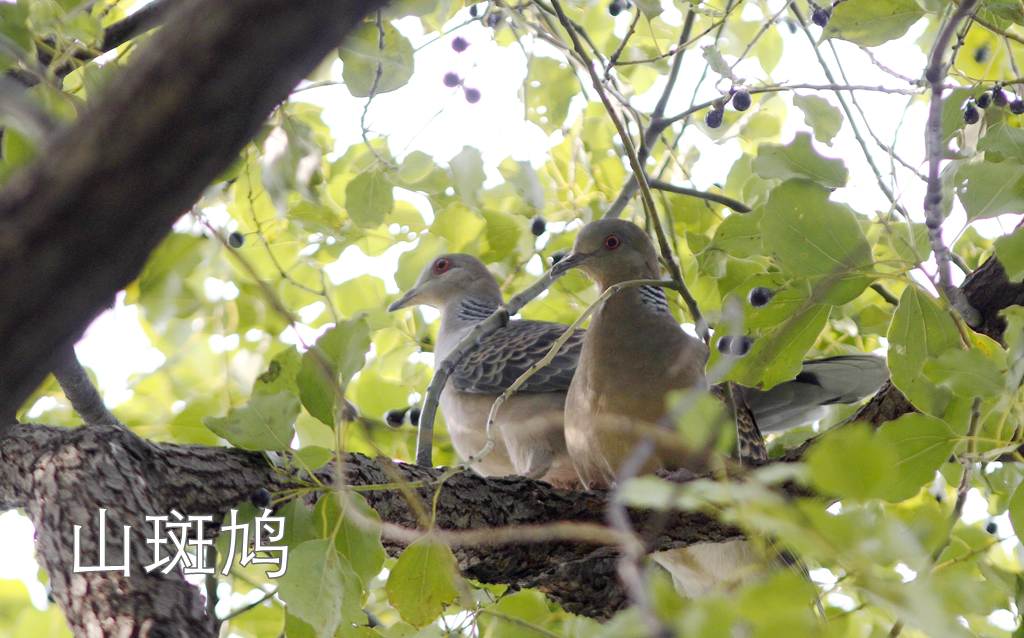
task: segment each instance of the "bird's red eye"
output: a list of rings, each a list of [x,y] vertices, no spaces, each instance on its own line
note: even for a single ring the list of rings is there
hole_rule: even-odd
[[[448,270],[451,266],[451,261],[446,258],[439,258],[434,264],[433,270],[434,274],[440,274]]]
[[[622,243],[620,238],[616,235],[610,235],[605,238],[604,246],[610,250],[614,250],[618,248]]]

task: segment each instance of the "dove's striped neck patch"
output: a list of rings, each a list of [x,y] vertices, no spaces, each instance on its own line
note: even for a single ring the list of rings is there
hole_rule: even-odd
[[[460,304],[457,314],[460,319],[471,321],[480,321],[486,319],[497,309],[497,305],[492,303],[474,299],[466,298]]]
[[[663,287],[657,286],[639,286],[638,289],[642,303],[652,309],[658,312],[670,312],[666,294]]]

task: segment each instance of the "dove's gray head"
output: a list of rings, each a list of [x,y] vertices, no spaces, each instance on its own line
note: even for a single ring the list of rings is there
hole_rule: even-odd
[[[638,279],[660,279],[660,270],[657,254],[649,238],[641,228],[630,222],[618,219],[600,219],[585,225],[576,236],[572,252],[552,267],[553,274],[564,272],[572,268],[578,268],[595,280],[602,289],[621,282]]]
[[[497,307],[503,300],[501,290],[497,282],[480,259],[466,254],[451,253],[438,256],[424,268],[415,285],[403,296],[388,307],[389,312],[408,307],[423,304],[442,310],[454,302],[458,303],[466,299],[481,300]]]

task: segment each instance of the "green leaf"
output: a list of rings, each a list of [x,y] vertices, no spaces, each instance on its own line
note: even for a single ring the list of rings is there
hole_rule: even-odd
[[[985,151],[988,158],[988,153],[997,153],[1005,159],[1012,159],[1019,163],[1024,163],[1024,129],[1012,126],[1005,122],[998,122],[987,129],[984,136],[979,139],[977,147],[979,151]]]
[[[789,180],[771,191],[760,225],[765,249],[777,256],[785,271],[799,278],[810,278],[813,287],[812,300],[837,305],[846,303],[857,297],[873,280],[864,274],[872,270],[873,262],[871,248],[854,213],[847,205],[830,202],[828,190],[818,184],[804,180]]]
[[[843,117],[841,111],[822,98],[813,95],[807,96],[793,95],[793,104],[803,112],[805,117],[804,122],[811,126],[814,132],[815,140],[830,145],[833,139],[838,133],[843,123]]]
[[[763,213],[763,207],[748,213],[734,213],[730,215],[719,225],[711,242],[704,251],[721,251],[734,258],[746,258],[756,255],[764,254],[760,224]]]
[[[878,492],[880,497],[891,502],[899,502],[915,496],[922,486],[934,480],[936,470],[950,459],[959,438],[943,420],[925,414],[911,413],[881,425],[876,438],[884,445],[891,447],[896,452],[896,478]]]
[[[297,396],[300,394],[296,378],[301,366],[302,359],[295,346],[290,346],[273,357],[268,366],[267,371],[258,376],[254,384],[252,394],[274,394],[284,391],[290,392]]]
[[[657,0],[636,0],[636,4],[644,14],[648,20],[652,20],[661,14],[663,10],[662,3]]]
[[[1014,491],[1009,501],[1008,511],[1010,520],[1016,535],[1024,534],[1024,482],[1021,482]]]
[[[419,181],[425,178],[433,171],[436,166],[432,157],[421,151],[413,151],[407,155],[401,164],[399,171],[399,177],[406,183],[411,184]]]
[[[854,2],[839,3],[822,33],[822,39],[838,38],[850,41],[863,46],[876,46],[903,36],[926,12],[913,0],[858,0]]]
[[[4,134],[0,141],[0,156],[6,163],[8,168],[13,168],[28,163],[37,153],[36,143],[11,125],[4,129]]]
[[[812,484],[816,491],[826,494],[863,500],[875,497],[886,490],[898,476],[896,469],[897,455],[888,441],[884,441],[875,435],[872,427],[865,423],[855,423],[828,431],[811,449],[807,457],[807,463],[812,472]]]
[[[996,256],[1004,268],[1011,283],[1018,283],[1024,280],[1024,227],[1017,227],[1011,234],[1000,237],[995,240],[995,250]]]
[[[746,355],[737,359],[725,378],[747,386],[768,389],[779,383],[795,378],[800,371],[802,361],[808,350],[812,347],[824,328],[831,310],[829,305],[805,304],[776,328],[757,338]],[[710,370],[722,356],[714,347],[709,364]]]
[[[969,350],[952,349],[926,361],[923,370],[925,375],[934,383],[947,386],[957,395],[969,398],[977,396],[986,397],[995,396],[1005,391],[1005,380],[996,362],[979,349],[973,348]]]
[[[959,333],[952,318],[938,304],[934,299],[914,286],[907,286],[894,315],[888,334],[890,345],[888,360],[892,381],[918,409],[941,418],[952,397],[951,392],[946,388],[938,386],[921,373],[927,359],[939,356],[949,350],[963,348]]]
[[[536,171],[528,161],[517,161],[507,158],[501,162],[498,168],[503,177],[514,186],[518,195],[532,208],[543,209],[545,205],[545,192]]]
[[[225,417],[205,417],[201,420],[209,429],[235,446],[246,450],[288,450],[294,434],[294,422],[299,413],[300,407],[298,398],[290,392],[285,391],[274,394],[261,394],[252,396],[246,404],[231,408]]]
[[[312,626],[319,638],[330,638],[344,624],[365,624],[366,618],[361,608],[362,598],[361,585],[347,558],[339,554],[329,539],[307,541],[290,549],[287,572],[278,579],[278,596],[287,603],[287,612]]]
[[[549,135],[565,126],[571,101],[576,96],[579,85],[572,68],[566,62],[543,56],[535,56],[530,59],[528,73],[523,82],[523,95],[526,107],[526,117]],[[544,208],[542,204],[535,208]]]
[[[956,175],[961,184],[957,190],[958,195],[970,221],[981,218],[988,218],[1007,213],[1019,213],[1024,207],[1024,166],[1014,161],[1008,160],[998,163],[985,161],[977,164],[966,164],[960,167]]]
[[[386,587],[389,602],[398,610],[404,620],[417,627],[422,627],[435,620],[458,595],[457,583],[458,576],[456,559],[447,545],[428,535],[411,544],[405,549],[390,572]]]
[[[482,247],[480,258],[487,263],[501,261],[513,252],[523,234],[524,229],[519,220],[523,217],[517,217],[504,212],[485,210],[481,211],[486,224],[486,247]]]
[[[353,178],[347,185],[345,189],[345,209],[350,219],[358,226],[362,228],[376,228],[383,224],[387,215],[394,208],[393,187],[390,179],[384,171],[376,167],[367,170]]]
[[[343,79],[353,97],[367,97],[393,91],[406,85],[414,70],[414,52],[409,40],[400,33],[387,21],[384,25],[384,45],[382,50],[379,45],[381,34],[376,25],[367,23],[348,35],[339,49],[339,57],[344,62]]]
[[[452,252],[466,252],[471,243],[478,239],[486,228],[486,224],[480,213],[469,208],[461,202],[455,201],[446,208],[436,213],[435,218],[429,229],[432,234],[448,241],[448,250]]]
[[[724,78],[737,81],[730,66],[725,60],[720,50],[713,45],[703,46],[703,56],[712,70]]]
[[[841,160],[825,158],[816,152],[811,143],[809,134],[800,131],[789,145],[780,145],[762,142],[758,148],[758,153],[752,164],[753,171],[762,178],[786,180],[794,177],[811,179],[828,188],[839,188],[846,184],[849,174]]]
[[[967,99],[974,95],[975,91],[972,89],[956,89],[944,93],[943,97],[942,112],[942,132],[944,141],[948,141],[956,134],[965,127],[963,111],[964,105]]]
[[[381,540],[382,528],[379,515],[367,503],[364,497],[357,493],[349,491],[344,497],[347,501],[345,511],[339,505],[339,495],[332,493],[325,494],[317,503],[314,514],[320,536],[326,538],[333,539],[335,547],[340,554],[348,559],[353,569],[363,583],[364,590],[368,591],[370,581],[380,573],[386,556]]]
[[[340,322],[323,334],[312,348],[302,355],[302,365],[297,377],[302,403],[312,416],[329,426],[334,427],[336,409],[342,406],[342,397],[335,386],[335,380],[343,393],[349,381],[365,365],[365,354],[370,347],[369,327],[365,319],[360,317]]]
[[[297,466],[310,471],[314,471],[322,467],[334,457],[334,452],[326,448],[314,445],[309,445],[294,452]]]
[[[464,146],[461,152],[452,158],[449,164],[452,174],[452,181],[456,193],[467,207],[475,208],[480,206],[479,193],[486,178],[483,166],[483,161],[481,152],[475,148],[468,146]]]

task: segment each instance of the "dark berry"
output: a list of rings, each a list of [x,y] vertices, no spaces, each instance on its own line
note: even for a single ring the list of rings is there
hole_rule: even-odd
[[[619,15],[622,11],[626,9],[627,5],[624,0],[613,0],[608,7],[608,11],[611,16],[615,16]]]
[[[409,423],[414,427],[418,427],[418,424],[421,413],[421,409],[419,406],[415,406],[410,409],[408,413]]]
[[[406,409],[394,409],[386,412],[384,416],[384,420],[387,425],[394,428],[399,428],[403,425]]]
[[[749,109],[752,103],[751,95],[745,90],[740,90],[733,95],[732,102],[734,109],[741,112]]]
[[[466,50],[469,46],[468,40],[460,36],[454,39],[451,44],[452,49],[457,52],[460,53]]]
[[[474,88],[464,88],[465,99],[471,104],[476,103],[481,99],[481,94],[479,90]]]
[[[717,345],[720,353],[727,355],[731,353],[733,336],[727,334],[723,336],[718,340]]]
[[[724,110],[713,109],[708,111],[704,120],[706,125],[710,128],[714,129],[720,127],[723,122],[724,116]]]
[[[998,524],[994,521],[990,521],[986,526],[986,532],[995,536],[998,532]]]
[[[443,81],[444,85],[448,87],[453,88],[460,85],[462,81],[458,74],[451,72],[447,72],[443,77]]]
[[[546,229],[546,221],[544,217],[538,214],[532,218],[530,228],[533,235],[538,237],[544,233]]]
[[[751,305],[756,308],[760,308],[766,305],[772,297],[774,293],[766,287],[759,286],[749,290],[748,299]]]
[[[469,13],[471,17],[476,18],[478,14],[477,4],[474,4],[469,7]]]
[[[989,47],[987,43],[982,43],[975,51],[973,55],[975,62],[981,64],[987,61],[990,56],[990,52]]]
[[[487,15],[485,21],[487,27],[493,28],[497,27],[501,20],[501,14],[497,12],[492,12]]]
[[[245,236],[241,233],[236,231],[231,233],[228,237],[228,244],[233,248],[238,248],[242,247],[245,241]]]
[[[816,25],[823,28],[828,24],[832,11],[831,7],[824,8],[818,7],[814,9],[812,16],[812,22]]]
[[[718,349],[722,354],[730,356],[739,357],[746,355],[751,349],[753,342],[752,338],[745,336],[740,336],[726,335],[718,340]]]
[[[265,509],[271,504],[271,494],[266,488],[258,488],[252,492],[250,499],[251,503],[258,509]]]
[[[992,101],[995,106],[1000,107],[1005,107],[1008,101],[1005,93],[1000,89],[998,88],[993,90],[992,95]]]
[[[739,357],[745,356],[750,350],[754,342],[753,338],[746,336],[740,336],[735,338],[732,344],[733,355]]]
[[[552,266],[556,264],[567,256],[567,251],[563,250],[559,250],[552,253],[550,257]]]
[[[1017,115],[1024,114],[1024,100],[1018,98],[1018,99],[1014,101],[1009,104],[1009,109],[1013,114]]]
[[[973,124],[978,122],[980,118],[979,113],[973,102],[968,102],[963,113],[964,120],[966,124]]]
[[[977,97],[976,102],[977,106],[983,109],[987,109],[991,104],[991,93],[985,92]]]

